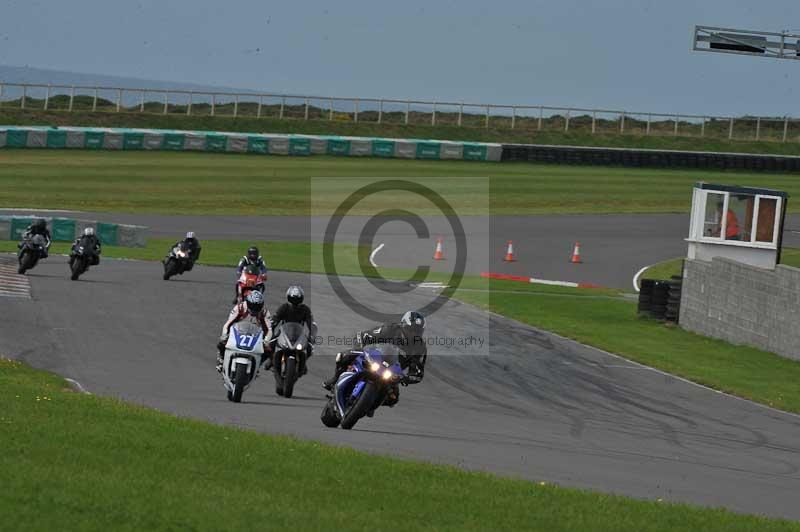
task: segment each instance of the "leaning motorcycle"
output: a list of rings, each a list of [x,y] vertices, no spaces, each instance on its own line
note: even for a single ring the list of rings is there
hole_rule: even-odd
[[[26,271],[35,267],[39,260],[43,255],[46,248],[46,243],[45,238],[41,235],[37,234],[32,236],[32,238],[26,239],[23,243],[18,257],[19,263],[18,273],[23,275]]]
[[[273,372],[276,383],[276,393],[290,399],[293,393],[293,388],[298,378],[304,373],[307,360],[308,336],[308,330],[303,324],[292,322],[285,322],[279,326],[273,362]]]
[[[237,282],[237,298],[233,303],[239,303],[245,300],[248,293],[252,290],[257,290],[263,294],[265,290],[266,274],[261,272],[260,267],[255,265],[249,265],[243,269]]]
[[[96,253],[94,249],[82,240],[73,247],[73,255],[70,262],[71,276],[71,280],[78,280],[79,276],[86,272],[89,268],[95,257]]]
[[[181,242],[172,248],[168,257],[164,262],[164,270],[163,279],[168,281],[171,276],[177,275],[181,275],[188,270],[191,263],[189,245],[185,242]]]
[[[372,417],[374,413],[394,392],[398,383],[405,382],[406,377],[398,361],[399,352],[396,346],[389,344],[382,344],[375,346],[368,346],[340,376],[321,414],[321,421],[328,427],[340,426],[344,429],[351,429],[363,416]]]
[[[222,374],[223,384],[227,391],[228,400],[238,403],[241,402],[243,393],[257,377],[264,354],[263,333],[261,326],[253,321],[247,321],[237,322],[231,326],[229,336],[226,343]]]

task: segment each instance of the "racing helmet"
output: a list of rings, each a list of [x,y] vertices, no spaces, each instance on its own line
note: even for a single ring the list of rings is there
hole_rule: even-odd
[[[249,313],[254,316],[258,315],[262,311],[264,307],[264,298],[262,293],[257,290],[253,290],[248,293],[245,300],[248,308]]]
[[[419,336],[421,336],[424,331],[425,325],[425,319],[423,315],[416,311],[408,311],[401,317],[401,327],[406,338],[413,338]]]
[[[189,231],[188,233],[187,231],[185,238],[188,239],[193,239],[195,238],[195,234],[193,231]]]
[[[84,230],[83,235],[86,236],[93,236],[94,234],[94,228],[90,227],[86,227]]]
[[[42,218],[39,218],[33,222],[32,227],[33,227],[40,229],[45,229],[46,227],[46,220]]]
[[[260,255],[259,252],[258,248],[254,246],[251,246],[247,251],[247,259],[252,262],[253,262],[257,261]]]
[[[301,287],[296,285],[288,287],[286,294],[287,302],[293,306],[296,306],[302,303],[304,299],[304,293]]]

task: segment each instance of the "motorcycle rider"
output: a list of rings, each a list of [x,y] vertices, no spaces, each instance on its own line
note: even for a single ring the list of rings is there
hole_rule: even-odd
[[[402,368],[408,374],[403,384],[415,384],[421,382],[424,375],[424,368],[427,357],[427,344],[422,336],[425,326],[425,319],[420,312],[412,311],[407,311],[402,317],[399,323],[388,323],[379,325],[374,329],[360,332],[356,337],[353,349],[347,353],[338,353],[336,358],[335,375],[323,382],[323,386],[328,392],[332,390],[339,377],[353,361],[362,353],[361,349],[371,344],[389,343],[394,345],[400,350],[399,361]],[[390,406],[397,402],[397,390],[388,404]]]
[[[256,266],[258,272],[266,277],[267,269],[264,259],[259,253],[259,249],[255,246],[248,247],[248,249],[246,254],[240,260],[237,266],[236,273],[237,271],[237,279],[241,275],[243,270],[249,266]],[[236,299],[234,299],[234,303],[240,300],[240,289],[238,279],[235,285]]]
[[[200,258],[201,246],[199,240],[195,237],[195,233],[191,231],[188,231],[184,239],[175,243],[172,248],[179,246],[181,243],[185,243],[187,246],[189,254],[189,260],[185,270],[190,272],[195,262]]]
[[[223,366],[225,347],[230,333],[230,329],[233,324],[248,318],[257,322],[261,327],[263,335],[264,353],[264,357],[268,360],[272,359],[267,355],[271,350],[269,343],[272,333],[271,317],[269,311],[265,306],[263,294],[253,289],[247,296],[245,300],[235,305],[230,312],[228,319],[223,326],[220,338],[217,346],[218,352],[216,368],[218,372],[222,372]]]
[[[92,260],[90,265],[95,265],[99,264],[101,249],[101,244],[92,227],[86,227],[83,232],[82,236],[76,239],[73,243],[70,254],[69,263],[71,267],[75,259],[77,246],[82,245],[86,249],[90,249],[93,251]]]
[[[309,328],[309,337],[306,349],[307,358],[312,356],[313,352],[314,337],[317,335],[317,326],[310,308],[304,302],[304,293],[301,286],[293,285],[287,288],[286,296],[287,302],[281,305],[272,316],[271,326],[277,338],[277,328],[279,324],[288,322],[304,324]],[[301,369],[301,376],[307,372],[305,363]]]
[[[22,248],[25,242],[31,239],[35,235],[42,235],[46,242],[44,249],[41,252],[41,258],[47,258],[49,254],[48,252],[51,244],[51,234],[47,228],[46,221],[40,218],[31,223],[23,234],[22,236],[22,240],[18,245],[19,250],[18,257],[22,252]]]

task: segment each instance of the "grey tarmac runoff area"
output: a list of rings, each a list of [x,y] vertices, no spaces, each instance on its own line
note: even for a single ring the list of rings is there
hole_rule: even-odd
[[[173,281],[162,282],[160,264],[106,259],[77,282],[68,280],[66,258],[52,256],[29,273],[32,298],[0,298],[0,337],[4,354],[76,380],[93,394],[117,397],[180,415],[271,433],[287,434],[358,449],[631,496],[725,507],[737,511],[800,519],[800,418],[718,393],[518,323],[486,314],[472,306],[451,301],[429,318],[428,335],[458,337],[479,333],[491,320],[490,354],[477,356],[453,349],[443,354],[433,347],[424,382],[403,389],[398,406],[380,409],[372,419],[362,419],[352,431],[323,428],[319,418],[325,395],[319,384],[331,369],[336,346],[322,344],[310,362],[310,373],[301,379],[292,400],[275,396],[271,375],[263,374],[246,393],[242,405],[228,402],[214,365],[214,345],[230,306],[232,273],[228,268],[201,267]],[[333,294],[325,277],[274,272],[269,280],[268,301],[273,307],[289,283],[303,282],[323,336],[348,335],[366,324]],[[417,307],[431,296],[419,289],[396,298],[397,307]],[[364,279],[350,278],[347,285],[356,298],[368,297],[371,285]]]
[[[468,243],[466,273],[477,274],[487,271],[557,281],[584,283],[631,290],[633,277],[641,268],[686,254],[689,218],[687,214],[568,215],[460,217]],[[146,225],[152,237],[172,237],[193,230],[200,239],[322,241],[329,218],[318,216],[177,216],[149,214],[51,212],[42,215],[59,215],[119,223]],[[373,248],[385,244],[373,258],[378,267],[413,270],[420,265],[429,265],[433,271],[452,271],[456,253],[455,236],[443,217],[422,217],[430,230],[430,238],[419,240],[408,223],[393,221],[381,227],[372,243]],[[344,219],[335,241],[356,244],[367,217],[351,216]],[[784,233],[784,246],[800,247],[800,215],[787,216],[786,227],[796,229]],[[432,260],[437,236],[442,236],[446,261],[436,263]],[[571,264],[570,260],[575,242],[580,242],[582,264]],[[513,240],[516,262],[504,262],[508,239]],[[37,215],[31,210],[0,210],[0,214],[18,214]]]

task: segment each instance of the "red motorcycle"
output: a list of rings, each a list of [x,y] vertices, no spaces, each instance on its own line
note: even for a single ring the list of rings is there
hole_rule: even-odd
[[[260,267],[256,265],[249,265],[243,269],[236,286],[237,297],[234,303],[239,303],[243,301],[251,290],[257,290],[263,294],[265,291],[265,285],[267,278],[266,273],[262,273]]]

